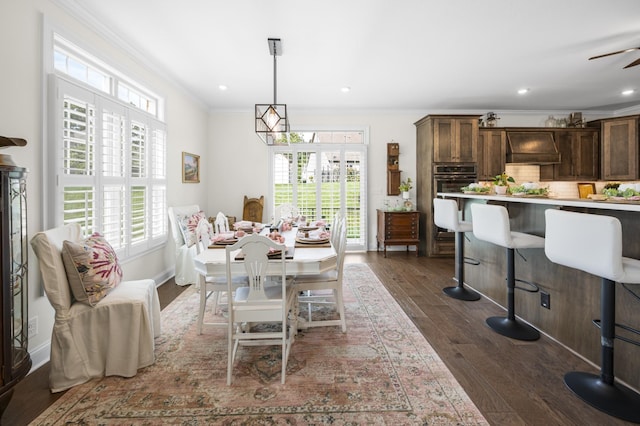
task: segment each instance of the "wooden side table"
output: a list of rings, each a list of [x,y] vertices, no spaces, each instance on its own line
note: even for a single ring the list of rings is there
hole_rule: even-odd
[[[377,252],[382,244],[384,251],[384,255],[386,258],[386,247],[396,245],[406,245],[408,252],[410,246],[416,246],[416,257],[418,256],[419,234],[419,211],[389,211],[377,209]]]

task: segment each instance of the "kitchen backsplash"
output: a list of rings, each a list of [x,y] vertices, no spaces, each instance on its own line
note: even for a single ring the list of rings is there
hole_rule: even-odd
[[[513,177],[518,184],[525,182],[539,182],[540,176],[538,165],[508,164],[506,166],[506,173]],[[550,196],[561,198],[579,198],[577,182],[557,181],[553,181],[549,182],[540,182],[544,185],[548,185],[550,194]],[[596,185],[596,192],[601,193],[606,182],[593,181]]]

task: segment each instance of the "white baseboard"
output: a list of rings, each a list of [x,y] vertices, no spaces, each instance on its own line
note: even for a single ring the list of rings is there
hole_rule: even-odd
[[[29,352],[30,358],[31,356],[32,366],[28,374],[30,374],[45,364],[50,360],[50,341],[47,341]]]

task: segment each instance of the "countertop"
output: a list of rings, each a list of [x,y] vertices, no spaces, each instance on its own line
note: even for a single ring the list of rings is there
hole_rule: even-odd
[[[562,206],[581,207],[595,209],[640,212],[640,202],[635,201],[623,202],[610,200],[602,201],[597,201],[589,199],[578,199],[546,197],[522,196],[501,195],[489,194],[482,194],[448,193],[439,192],[436,196],[441,197],[475,199],[506,202],[536,204]]]

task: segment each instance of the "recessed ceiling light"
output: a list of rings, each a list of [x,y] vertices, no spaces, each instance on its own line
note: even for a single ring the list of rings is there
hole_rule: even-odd
[[[224,91],[225,91],[229,88],[225,85],[220,85],[218,86],[219,90]]]
[[[529,92],[529,89],[527,88],[522,88],[517,91],[517,93],[521,95],[525,94]]]
[[[627,96],[632,94],[636,92],[635,91],[634,89],[630,89],[622,91],[622,95],[623,95]]]
[[[347,86],[344,87],[342,87],[341,90],[343,93],[346,93],[350,92],[351,88]]]

